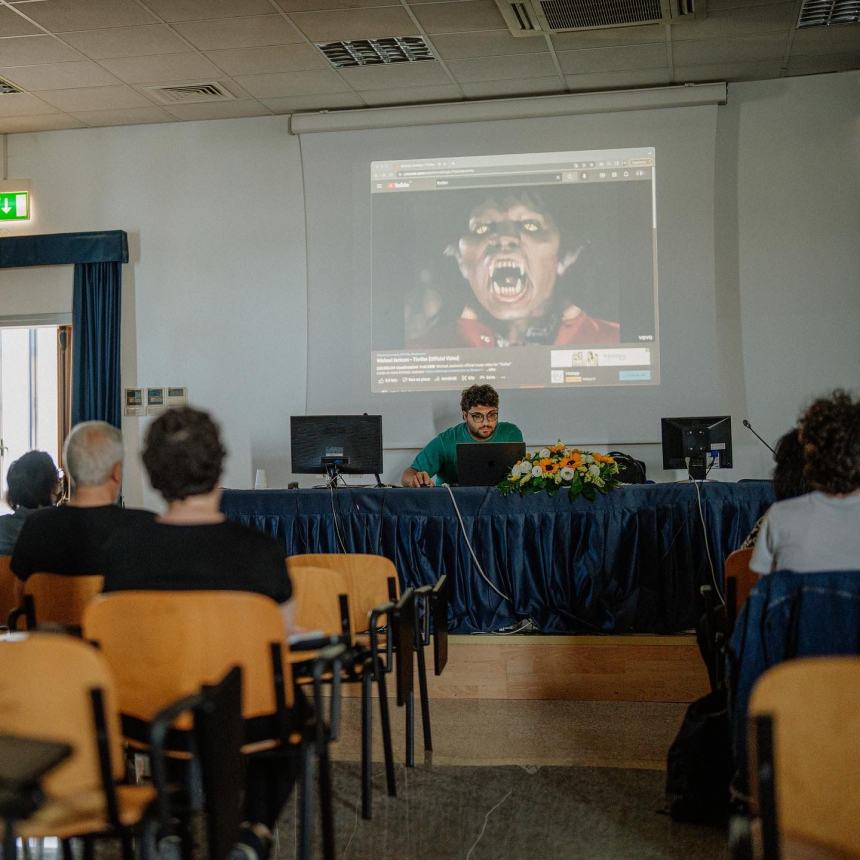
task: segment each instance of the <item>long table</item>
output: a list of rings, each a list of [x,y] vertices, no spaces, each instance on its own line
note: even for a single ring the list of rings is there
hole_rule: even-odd
[[[394,560],[404,587],[431,584],[444,572],[452,582],[450,628],[459,633],[496,631],[528,616],[545,632],[675,632],[693,627],[700,612],[699,588],[712,581],[711,562],[721,590],[723,562],[773,500],[770,481],[745,481],[738,483],[707,482],[700,485],[701,510],[694,484],[684,483],[624,486],[594,500],[569,500],[567,493],[503,496],[494,488],[454,488],[453,500],[445,488],[342,488],[335,490],[225,490],[221,507],[227,516],[277,537],[287,554],[350,552],[382,554]],[[480,575],[461,530],[457,509],[480,565],[493,587]]]

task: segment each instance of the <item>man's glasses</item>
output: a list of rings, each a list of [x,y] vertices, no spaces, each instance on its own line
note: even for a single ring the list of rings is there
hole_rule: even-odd
[[[470,412],[468,415],[472,422],[477,424],[486,423],[494,423],[498,421],[499,413],[497,412],[484,413],[474,412]]]

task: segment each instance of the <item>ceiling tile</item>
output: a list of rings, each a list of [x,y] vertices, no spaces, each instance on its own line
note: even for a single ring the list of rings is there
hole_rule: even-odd
[[[0,7],[0,34],[10,37],[15,36],[37,34],[43,33],[38,27],[31,23],[8,7]]]
[[[727,11],[710,11],[707,15],[701,19],[681,21],[671,25],[671,34],[673,41],[709,38],[730,39],[736,37],[761,35],[774,32],[787,33],[794,26],[797,16],[797,2],[787,2],[747,6]]]
[[[82,56],[75,50],[65,45],[53,36],[26,36],[7,38],[0,38],[0,65],[5,67],[80,60]]]
[[[141,94],[129,87],[118,85],[42,91],[35,91],[34,94],[59,109],[68,112],[143,107],[151,107],[152,103]]]
[[[163,106],[165,111],[179,119],[186,120],[199,120],[237,118],[269,115],[269,111],[259,101],[251,99],[245,99],[228,102],[200,103]]]
[[[854,24],[855,25],[835,26],[830,28],[834,45],[840,46],[842,50],[853,48],[860,50],[860,25]]]
[[[856,52],[826,55],[792,57],[789,62],[787,71],[789,75],[804,75],[822,73],[854,70],[860,68],[860,60]]]
[[[564,51],[558,53],[558,59],[565,74],[597,73],[641,69],[668,67],[668,55],[667,46],[663,44],[640,45],[599,48],[577,51]]]
[[[447,85],[452,82],[439,63],[432,61],[423,61],[412,63],[401,63],[341,69],[340,73],[344,80],[357,91],[378,90],[390,87],[400,88],[433,85]]]
[[[12,117],[0,117],[0,133],[23,133],[59,130],[85,127],[84,123],[74,117],[61,113],[47,115]]]
[[[219,50],[207,52],[207,57],[219,67],[231,75],[245,75],[283,72],[297,70],[330,69],[330,64],[320,51],[303,43],[286,46],[278,46],[243,48],[232,50]]]
[[[256,98],[269,100],[288,96],[349,91],[348,85],[332,70],[312,71],[244,76],[239,76],[234,79]]]
[[[399,88],[395,87],[383,90],[361,92],[362,97],[369,106],[396,105],[405,105],[430,102],[459,101],[464,98],[458,86],[453,85],[412,87]]]
[[[422,27],[428,34],[451,33],[479,30],[494,30],[506,28],[505,22],[495,3],[490,0],[454,0],[456,1],[414,5],[412,10]]]
[[[681,83],[719,81],[763,80],[780,76],[781,61],[775,59],[761,62],[733,62],[705,64],[675,67],[674,82]]]
[[[569,90],[576,92],[584,92],[598,90],[628,89],[632,88],[664,85],[671,82],[668,69],[647,69],[641,70],[611,71],[607,72],[567,75],[566,80]]]
[[[787,42],[785,37],[779,34],[771,36],[729,39],[710,39],[706,40],[677,42],[672,47],[673,62],[677,66],[698,65],[714,63],[758,61],[783,57]]]
[[[345,93],[308,95],[298,95],[281,98],[266,99],[262,102],[277,114],[291,113],[298,111],[313,111],[339,109],[359,108],[364,106],[364,102],[355,94],[351,92],[343,92]]]
[[[207,59],[195,53],[189,52],[177,54],[158,55],[143,57],[115,58],[102,60],[102,65],[122,80],[131,83],[152,83],[217,78],[222,72]]]
[[[165,25],[159,24],[122,28],[100,29],[67,33],[63,35],[63,39],[93,59],[98,59],[186,52],[189,47]]]
[[[400,5],[393,0],[275,0],[278,6],[288,12],[321,11],[370,8],[374,7]]]
[[[396,36],[415,35],[417,30],[413,21],[401,6],[333,12],[312,12],[292,14],[291,19],[309,39],[315,42],[368,39]]]
[[[539,95],[563,93],[566,89],[565,84],[558,75],[524,80],[520,79],[499,80],[469,83],[463,83],[461,87],[468,98],[479,99],[497,97]]]
[[[156,23],[156,19],[134,0],[47,0],[47,2],[37,2],[29,4],[22,9],[28,16],[47,29],[57,33],[76,30],[86,30]]]
[[[272,7],[268,0],[145,0],[150,9],[166,21],[170,22],[228,18],[266,14],[272,12]]]
[[[455,59],[517,54],[522,53],[540,53],[548,50],[545,38],[515,38],[506,30],[494,30],[455,34],[439,34],[432,37],[432,43],[438,56],[444,59]]]
[[[27,90],[46,90],[117,84],[116,78],[107,71],[94,63],[87,61],[81,61],[10,68],[0,68],[0,76]]]
[[[152,106],[148,108],[135,108],[111,110],[85,111],[77,111],[73,115],[91,127],[136,124],[157,123],[171,121],[172,117],[160,108]]]
[[[834,53],[835,47],[831,27],[816,27],[794,32],[791,45],[791,55],[795,56],[811,54]]]
[[[601,47],[619,45],[630,45],[648,43],[662,43],[666,41],[669,28],[660,24],[604,28],[552,35],[551,39],[554,46],[557,50],[572,50],[593,47]]]
[[[464,82],[524,78],[533,78],[549,76],[556,72],[556,68],[549,54],[529,54],[495,57],[448,61],[448,67],[456,80]]]
[[[56,113],[57,109],[34,96],[26,93],[13,93],[0,96],[0,117],[15,116],[23,116]]]
[[[176,30],[201,50],[233,49],[238,48],[296,43],[305,41],[299,31],[280,14],[257,16],[206,21],[178,23],[174,25]]]

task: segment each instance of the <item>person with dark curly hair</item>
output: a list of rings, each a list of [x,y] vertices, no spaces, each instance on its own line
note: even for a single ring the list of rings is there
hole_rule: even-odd
[[[268,597],[281,605],[287,632],[292,628],[291,585],[286,569],[284,549],[273,537],[225,518],[220,509],[222,465],[226,454],[217,425],[207,412],[187,407],[167,410],[151,424],[146,435],[142,457],[151,485],[162,495],[168,507],[154,520],[115,532],[105,548],[105,592],[129,590],[230,590],[254,592]],[[274,760],[248,762],[245,821],[237,847],[232,854],[250,860],[262,860],[270,853],[274,825],[292,788],[293,778]]]
[[[843,390],[837,389],[828,397],[816,399],[799,420],[799,437],[805,456],[804,475],[811,491],[805,495],[775,503],[768,511],[750,563],[752,570],[764,574],[783,569],[805,572],[836,570],[860,570],[860,402]]]
[[[809,487],[804,474],[805,464],[804,448],[799,435],[799,431],[796,426],[782,436],[776,444],[774,456],[773,488],[776,501],[781,501],[809,493]],[[755,547],[761,527],[765,519],[766,513],[757,522],[741,546],[740,549],[751,549]]]
[[[89,421],[76,424],[65,441],[63,461],[71,483],[71,497],[68,504],[54,507],[43,507],[27,517],[16,542],[11,561],[11,570],[23,584],[34,572],[46,572],[70,576],[102,573],[102,548],[113,530],[125,524],[152,517],[152,512],[122,508],[117,503],[122,482],[124,452],[121,432],[117,428],[103,421]]]
[[[456,483],[458,479],[457,466],[457,445],[465,443],[500,442],[523,442],[523,437],[519,428],[511,423],[499,421],[499,395],[490,385],[474,385],[462,391],[460,406],[464,421],[447,429],[427,444],[403,473],[401,479],[402,486],[410,487],[433,486],[437,483]]]
[[[7,474],[7,491],[6,500],[13,513],[0,517],[0,555],[11,555],[20,532],[28,516],[38,508],[53,506],[59,497],[60,486],[57,468],[49,454],[42,451],[31,451],[24,454],[10,465]]]

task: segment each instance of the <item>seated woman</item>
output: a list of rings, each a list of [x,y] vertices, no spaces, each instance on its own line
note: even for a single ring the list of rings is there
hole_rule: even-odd
[[[12,463],[9,467],[7,475],[7,502],[14,512],[0,517],[0,555],[11,555],[18,536],[28,516],[36,509],[54,505],[60,494],[60,484],[57,469],[50,455],[41,451],[30,451]]]
[[[750,568],[761,575],[782,569],[804,572],[836,570],[860,570],[860,403],[845,391],[837,390],[829,397],[816,400],[801,417],[799,424],[800,440],[804,447],[805,463],[804,474],[812,493],[775,503],[768,511],[750,563]]]
[[[288,631],[291,625],[291,584],[286,571],[284,550],[274,538],[226,519],[219,509],[221,490],[219,485],[225,453],[216,424],[207,413],[191,408],[170,409],[153,422],[147,433],[142,458],[152,485],[167,502],[167,510],[154,520],[137,523],[114,532],[104,549],[105,592],[128,590],[237,590],[255,592],[269,597],[280,603]],[[277,760],[249,760],[245,810],[246,818],[239,844],[243,850],[237,854],[254,860],[268,856],[275,824],[294,782]]]
[[[805,459],[803,445],[800,440],[799,430],[795,427],[781,437],[777,443],[774,455],[775,465],[773,475],[773,488],[776,501],[781,501],[799,496],[810,492],[804,473]],[[761,516],[739,549],[751,549],[755,547],[761,528],[767,514]]]

